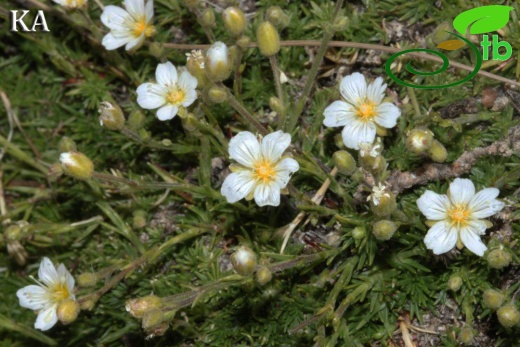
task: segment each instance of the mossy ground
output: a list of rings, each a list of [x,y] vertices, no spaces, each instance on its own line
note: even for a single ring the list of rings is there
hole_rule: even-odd
[[[104,29],[99,20],[101,9],[91,0],[87,12],[45,13],[51,33],[15,33],[7,30],[8,10],[29,8],[31,2],[8,0],[0,4],[0,86],[19,122],[11,124],[5,107],[0,108],[1,149],[6,152],[0,163],[1,182],[7,215],[1,216],[3,232],[12,223],[28,223],[18,241],[28,254],[22,266],[7,251],[8,238],[4,237],[0,254],[2,280],[0,318],[0,346],[58,345],[63,346],[277,346],[342,345],[405,346],[403,335],[406,328],[418,346],[456,346],[459,330],[468,322],[475,330],[475,346],[518,346],[518,328],[502,329],[494,313],[482,305],[482,292],[491,286],[505,291],[509,301],[519,287],[518,247],[514,246],[520,233],[518,218],[520,162],[517,152],[507,157],[489,155],[479,160],[464,177],[471,179],[478,188],[496,186],[508,207],[495,218],[484,239],[486,244],[501,243],[513,254],[512,265],[502,270],[491,269],[486,260],[462,249],[437,257],[424,247],[425,220],[414,203],[426,188],[444,194],[452,178],[437,180],[407,189],[398,196],[398,212],[391,217],[400,224],[397,233],[388,242],[377,242],[370,233],[361,241],[352,239],[352,228],[361,225],[370,230],[375,219],[366,203],[356,203],[354,197],[360,182],[338,174],[319,208],[285,195],[280,206],[259,208],[252,202],[241,201],[234,206],[210,194],[160,190],[120,191],[117,185],[62,177],[50,181],[46,168],[59,159],[58,143],[64,135],[74,140],[79,150],[93,160],[96,170],[137,180],[164,182],[165,173],[218,192],[229,165],[227,154],[219,150],[216,139],[208,135],[209,145],[183,128],[180,118],[160,123],[152,111],[145,111],[145,128],[154,139],[172,141],[172,150],[160,151],[131,142],[127,137],[99,126],[97,108],[104,99],[117,102],[127,115],[137,110],[135,87],[152,78],[159,59],[167,59],[177,65],[185,65],[185,51],[169,49],[154,52],[148,45],[130,55],[122,49],[109,53],[95,40]],[[369,78],[384,76],[390,98],[403,110],[399,123],[384,139],[388,170],[414,171],[430,160],[410,153],[405,146],[406,132],[418,125],[427,126],[448,150],[448,164],[465,152],[504,139],[518,122],[519,93],[491,79],[479,76],[464,84],[447,89],[412,91],[387,79],[383,64],[390,55],[376,51],[331,48],[327,51],[312,94],[292,138],[297,147],[332,169],[332,154],[338,149],[333,138],[340,131],[322,126],[324,108],[338,98],[337,85],[342,76],[357,71]],[[32,329],[36,314],[19,306],[15,291],[29,284],[43,255],[65,264],[74,276],[133,261],[146,250],[162,244],[174,236],[197,227],[205,234],[176,245],[152,264],[137,269],[102,297],[91,311],[82,311],[77,321],[67,326],[59,324],[44,335]],[[350,20],[345,30],[335,33],[334,40],[429,48],[434,28],[473,6],[488,5],[492,1],[348,1],[343,12]],[[334,248],[342,251],[326,260],[280,272],[264,287],[253,282],[210,293],[177,313],[165,335],[146,340],[140,322],[125,311],[126,300],[154,293],[160,297],[181,293],[212,282],[232,273],[229,257],[235,245],[248,244],[267,264]],[[278,4],[291,18],[289,26],[280,33],[283,40],[320,39],[335,6],[328,1],[294,2],[260,0],[239,3],[251,22],[246,32],[251,38],[267,7]],[[249,48],[244,57],[242,101],[262,121],[276,127],[268,100],[275,92],[268,59]],[[155,0],[155,23],[158,32],[153,41],[196,44],[209,42],[191,12],[178,0]],[[297,98],[304,85],[316,48],[288,47],[280,51],[279,66],[290,80],[285,88],[291,100]],[[484,69],[512,79],[518,76],[520,32],[517,3],[499,1],[515,7],[503,38],[514,46],[511,60]],[[312,160],[307,159],[290,183],[310,198],[327,177]],[[246,128],[229,105],[212,106],[212,116],[226,137]],[[283,256],[278,254],[282,240],[274,235],[298,214],[299,209],[309,210],[310,222],[296,231]],[[327,316],[296,329],[326,306],[335,287],[338,291],[333,310],[348,297],[351,303],[336,324]],[[430,78],[431,84],[442,84],[460,79],[467,72],[453,69]],[[483,88],[491,88],[499,97],[490,109],[482,105]],[[133,226],[133,212],[144,209],[148,223],[143,229]],[[460,274],[464,284],[458,292],[448,290],[447,281],[454,274]],[[449,58],[472,66],[474,58],[464,51],[451,53]],[[231,42],[217,14],[216,38]],[[334,285],[350,265],[352,278],[339,288]],[[220,10],[225,1],[202,3]],[[74,223],[93,218],[88,224],[70,227]],[[423,62],[420,68],[431,69],[433,63]],[[409,77],[403,68],[399,76]],[[50,0],[43,3],[56,9]]]

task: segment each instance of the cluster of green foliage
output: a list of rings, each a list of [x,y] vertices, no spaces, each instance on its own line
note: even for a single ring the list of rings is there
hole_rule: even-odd
[[[179,117],[160,123],[152,111],[141,110],[137,104],[135,88],[152,77],[158,63],[167,60],[178,66],[186,63],[185,51],[162,47],[160,43],[174,41],[175,32],[185,44],[209,43],[196,18],[179,0],[154,0],[156,33],[151,44],[130,55],[122,49],[108,52],[99,43],[105,29],[100,22],[101,9],[91,0],[85,10],[65,12],[47,0],[49,33],[8,32],[8,11],[32,2],[8,0],[0,4],[0,50],[0,89],[8,98],[20,124],[10,124],[6,109],[0,109],[0,147],[6,154],[0,162],[0,176],[7,214],[0,216],[1,230],[14,223],[28,223],[17,240],[28,254],[22,266],[7,252],[8,238],[0,239],[0,269],[3,279],[0,295],[0,346],[52,345],[75,346],[265,345],[272,346],[342,345],[355,346],[374,344],[388,346],[396,339],[399,319],[405,317],[422,322],[424,313],[434,316],[450,297],[455,304],[456,317],[463,317],[440,337],[439,344],[454,347],[464,322],[493,339],[496,346],[515,346],[519,328],[503,329],[493,312],[483,306],[482,292],[489,288],[503,289],[509,302],[519,287],[517,264],[497,271],[467,249],[441,258],[433,255],[423,244],[427,226],[414,201],[427,189],[445,193],[451,180],[441,180],[408,189],[398,196],[398,211],[391,217],[400,227],[390,241],[378,242],[370,232],[376,219],[367,205],[351,203],[360,182],[340,174],[333,181],[321,206],[302,204],[292,196],[282,197],[281,207],[258,207],[252,202],[227,203],[218,193],[223,177],[219,166],[211,167],[211,158],[221,157],[226,168],[229,163],[226,153],[222,153],[211,135],[209,144],[186,129]],[[397,100],[416,98],[418,107],[403,102],[398,125],[383,138],[388,170],[415,170],[428,160],[405,149],[406,133],[417,126],[428,127],[448,151],[448,164],[465,151],[503,139],[519,120],[512,104],[492,113],[477,102],[474,114],[442,114],[441,109],[464,100],[477,100],[486,86],[502,92],[502,84],[479,75],[467,83],[448,89],[413,91],[385,79]],[[202,234],[168,249],[157,260],[132,272],[69,326],[58,325],[45,334],[32,329],[35,313],[19,306],[15,292],[30,282],[43,255],[66,265],[74,276],[128,263],[177,235],[197,228]],[[400,45],[403,49],[423,45],[414,41],[418,35],[429,46],[436,27],[472,7],[487,5],[489,1],[362,0],[347,3],[341,11],[349,20],[346,29],[335,33],[334,40]],[[312,158],[332,169],[336,130],[322,127],[324,108],[338,98],[337,82],[342,75],[359,70],[369,78],[385,76],[384,65],[351,58],[366,52],[349,48],[328,51],[311,97],[292,135],[293,142],[305,155],[291,183],[303,194],[311,196],[328,176]],[[165,335],[146,340],[140,322],[125,311],[126,300],[147,295],[170,296],[212,283],[233,273],[226,263],[235,246],[245,244],[252,248],[266,265],[321,251],[328,255],[323,260],[275,273],[264,287],[253,281],[209,293],[177,313]],[[504,244],[516,264],[520,253],[514,243],[520,234],[518,222],[520,159],[517,152],[509,157],[487,157],[478,161],[467,176],[479,188],[495,186],[501,190],[500,198],[508,202],[508,215],[499,220],[484,239],[486,243]],[[58,143],[66,135],[94,162],[96,170],[146,182],[187,181],[207,189],[195,192],[119,189],[117,185],[94,180],[78,181],[66,176],[49,180],[47,169],[59,159]],[[321,39],[333,16],[334,4],[328,1],[296,2],[261,0],[251,12],[246,35],[254,39],[255,29],[269,6],[278,5],[290,16],[289,26],[280,32],[283,40]],[[245,51],[241,101],[262,120],[269,111],[269,98],[276,94],[268,59],[252,48]],[[146,115],[144,135],[173,142],[170,150],[158,150],[130,141],[128,136],[99,127],[97,108],[104,99],[118,103],[126,115],[141,111]],[[277,62],[291,82],[285,87],[290,99],[297,98],[308,75],[309,56],[303,47],[282,47]],[[228,104],[212,106],[212,126],[228,136],[247,129]],[[310,223],[301,228],[306,242],[291,241],[282,256],[277,232],[302,210],[308,211]],[[520,48],[519,5],[506,0],[498,2],[516,7],[504,36],[516,53]],[[514,76],[519,63],[516,55],[494,71],[506,77]],[[464,70],[430,77],[431,85],[458,81]],[[218,15],[214,35],[223,42],[232,42]],[[404,25],[400,35],[390,35],[384,26],[393,20]],[[450,58],[471,65],[475,58],[464,52],[452,52]],[[447,282],[455,274],[464,282],[458,291],[449,290]],[[145,211],[146,226],[135,225],[134,216],[137,210]],[[338,242],[327,246],[323,237],[331,231],[340,237]],[[353,230],[360,225],[369,232],[360,240],[352,237]],[[511,226],[511,232],[501,239],[498,230]],[[432,69],[432,62],[421,62],[421,69]],[[399,75],[409,79],[404,69]]]

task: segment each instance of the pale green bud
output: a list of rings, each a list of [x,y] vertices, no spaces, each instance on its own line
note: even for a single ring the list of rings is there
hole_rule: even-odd
[[[245,246],[240,246],[236,252],[231,255],[231,261],[234,269],[238,274],[243,275],[248,275],[252,273],[255,269],[257,264],[256,255],[249,247]]]
[[[144,210],[138,210],[133,212],[133,227],[136,229],[140,229],[144,228],[147,224],[146,213]]]
[[[256,275],[256,279],[259,284],[263,286],[264,285],[269,282],[272,278],[272,274],[270,270],[267,267],[263,266],[259,269],[257,270]]]
[[[58,149],[60,153],[75,151],[76,151],[76,146],[75,141],[70,138],[65,136],[63,137],[62,137],[58,145]]]
[[[219,82],[227,79],[230,73],[231,69],[231,65],[229,55],[228,47],[222,42],[218,41],[218,42],[213,43],[206,53],[205,68],[207,76],[211,81],[215,82]]]
[[[95,274],[90,272],[87,272],[80,274],[77,279],[77,282],[80,287],[90,287],[95,286],[98,280],[98,276]]]
[[[259,48],[262,55],[269,57],[275,55],[279,52],[280,48],[280,40],[278,32],[274,26],[269,22],[262,22],[259,26],[257,30],[257,43]]]
[[[431,159],[436,162],[440,163],[444,162],[447,158],[448,153],[446,149],[443,145],[443,144],[436,140],[433,140],[432,144],[428,152]]]
[[[472,345],[472,344],[474,340],[474,331],[469,325],[465,325],[461,330],[459,334],[458,339],[462,344],[467,345]]]
[[[373,227],[373,233],[376,238],[377,239],[381,241],[385,241],[390,239],[393,235],[397,229],[397,225],[393,222],[389,220],[383,220],[376,222]]]
[[[211,102],[218,104],[222,103],[226,101],[228,96],[227,92],[222,88],[218,86],[214,85],[208,89],[208,97]]]
[[[333,158],[335,165],[340,173],[349,176],[357,169],[356,161],[350,153],[344,150],[340,150],[333,153]]]
[[[236,7],[228,7],[223,11],[222,15],[223,21],[225,26],[232,35],[236,36],[240,36],[244,32],[246,28],[247,22],[245,15],[243,11]]]
[[[412,152],[417,154],[421,154],[425,152],[431,148],[433,141],[433,134],[431,131],[423,129],[412,129],[409,134],[406,141],[406,148]]]
[[[141,298],[131,299],[127,301],[125,307],[127,311],[133,316],[137,318],[143,317],[146,313],[150,312],[159,308],[161,304],[161,298],[154,295],[142,297]]]
[[[215,15],[215,14],[212,8],[208,7],[203,12],[201,16],[201,24],[205,27],[206,27],[210,28],[215,26],[215,20],[216,22]]]
[[[280,99],[277,97],[272,96],[269,100],[269,104],[272,110],[279,114],[283,113],[284,111],[283,105]]]
[[[146,330],[148,330],[155,327],[160,325],[164,322],[166,318],[164,313],[162,311],[158,310],[152,310],[154,311],[150,311],[145,314],[142,320],[142,328]]]
[[[94,167],[92,162],[87,156],[82,153],[78,152],[66,152],[60,154],[60,161],[64,173],[74,178],[81,180],[85,180],[90,179],[94,171]]]
[[[448,288],[454,292],[456,292],[462,287],[463,281],[461,277],[459,275],[455,274],[450,277],[448,281]]]
[[[66,299],[59,304],[56,311],[59,321],[65,324],[69,324],[76,320],[80,311],[80,307],[77,301],[72,299]]]
[[[487,258],[488,263],[491,268],[497,269],[501,269],[505,267],[509,266],[512,260],[512,257],[510,253],[503,248],[503,246],[500,246],[500,247],[493,250],[488,253]]]
[[[508,304],[498,309],[497,314],[498,319],[501,325],[507,328],[510,328],[516,325],[520,322],[520,313],[517,308],[514,304]]]
[[[136,111],[131,112],[128,119],[128,127],[131,129],[136,131],[141,129],[144,125],[145,121],[145,116],[140,110],[136,110]]]
[[[251,42],[251,40],[249,37],[245,36],[241,36],[236,42],[237,46],[244,50],[244,49],[248,48]]]
[[[266,14],[266,20],[270,22],[276,27],[279,29],[283,29],[289,25],[289,18],[285,12],[278,6],[272,6],[267,9]]]
[[[483,299],[484,305],[490,309],[495,310],[499,309],[503,304],[505,298],[503,294],[503,293],[493,289],[487,289],[483,294]]]
[[[359,240],[363,239],[366,235],[366,230],[364,227],[358,226],[359,227],[355,227],[352,231],[352,236],[355,240]]]
[[[100,125],[105,127],[110,130],[119,130],[123,128],[125,123],[125,119],[122,111],[117,104],[112,104],[104,100],[100,105],[98,112],[100,113],[99,122],[100,120]]]

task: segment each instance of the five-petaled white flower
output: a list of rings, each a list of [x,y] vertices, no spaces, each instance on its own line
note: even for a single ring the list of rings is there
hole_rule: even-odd
[[[284,152],[290,144],[291,140],[290,134],[279,131],[267,135],[260,142],[251,132],[245,131],[237,134],[229,143],[229,151],[230,157],[239,163],[229,166],[232,172],[225,180],[220,191],[230,204],[245,198],[250,201],[254,196],[256,204],[260,206],[279,206],[281,190],[287,186],[292,173],[299,171],[299,164],[292,158],[283,157]]]
[[[400,110],[394,105],[388,102],[382,103],[387,84],[383,84],[383,80],[380,76],[368,86],[364,76],[359,73],[354,73],[343,78],[340,84],[340,92],[345,101],[339,100],[334,102],[324,110],[325,117],[323,124],[328,127],[337,127],[344,126],[342,133],[343,142],[348,148],[359,149],[359,142],[365,142],[372,143],[376,135],[376,125],[385,128],[391,128],[396,125],[397,119],[400,115]]]
[[[69,8],[77,8],[81,7],[86,4],[87,0],[52,0],[56,3],[64,7]]]
[[[188,71],[182,71],[179,78],[175,66],[169,62],[157,65],[156,74],[156,79],[157,83],[145,83],[140,85],[137,90],[138,97],[137,101],[140,106],[146,109],[154,109],[158,108],[157,115],[158,119],[162,121],[169,120],[176,116],[179,107],[188,107],[196,100],[197,96],[196,88],[198,83],[197,79],[191,75]]]
[[[149,37],[155,34],[155,28],[151,23],[154,15],[153,6],[153,0],[148,0],[145,6],[144,0],[125,0],[125,6],[126,10],[120,7],[111,5],[106,6],[101,16],[102,23],[112,31],[103,37],[102,44],[108,50],[113,50],[125,45],[126,51],[139,48],[144,41],[145,37]]]
[[[480,235],[484,235],[486,228],[490,226],[489,222],[483,219],[489,217],[503,209],[504,203],[495,199],[499,194],[499,190],[495,188],[486,188],[475,194],[475,187],[471,180],[457,178],[450,184],[447,195],[440,195],[428,190],[417,200],[418,209],[430,220],[429,224],[435,223],[429,230],[424,241],[428,249],[432,249],[435,254],[441,254],[449,251],[457,245],[459,249],[464,246],[477,255],[482,256],[487,248],[480,239]]]
[[[73,277],[63,264],[56,269],[52,262],[46,256],[41,262],[38,273],[39,281],[37,281],[38,285],[29,285],[17,291],[17,295],[21,306],[27,308],[38,311],[38,315],[34,327],[43,331],[48,330],[54,326],[58,320],[57,311],[59,304],[65,300],[70,299],[75,300],[75,296],[73,292],[75,282]]]

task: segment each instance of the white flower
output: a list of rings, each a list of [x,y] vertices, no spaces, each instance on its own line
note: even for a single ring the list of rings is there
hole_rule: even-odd
[[[56,270],[49,258],[45,257],[41,262],[38,273],[39,281],[37,281],[38,285],[29,285],[17,291],[17,295],[21,306],[27,308],[38,311],[38,315],[34,327],[43,331],[48,330],[54,326],[58,320],[57,311],[58,305],[66,299],[76,300],[73,292],[75,280],[62,263]]]
[[[112,31],[103,37],[102,44],[108,50],[113,50],[125,45],[126,51],[139,48],[144,41],[145,37],[149,37],[155,34],[155,28],[151,23],[154,15],[153,8],[153,0],[149,0],[145,5],[143,0],[125,0],[125,6],[126,10],[120,7],[111,5],[106,6],[101,16],[102,23]]]
[[[358,144],[359,148],[359,153],[361,157],[371,157],[375,158],[379,156],[382,152],[383,149],[382,146],[381,138],[378,137],[374,143],[365,142],[361,142]]]
[[[220,190],[230,204],[245,198],[249,200],[254,197],[256,203],[260,206],[270,205],[279,206],[281,190],[285,188],[292,174],[299,170],[299,165],[294,159],[281,157],[290,144],[291,138],[289,134],[278,131],[265,136],[260,143],[252,133],[245,131],[237,134],[229,143],[229,156],[240,164],[231,166],[233,173],[227,176]]]
[[[140,85],[137,90],[138,97],[137,102],[142,108],[149,109],[154,109],[158,108],[157,115],[158,119],[163,121],[172,119],[177,113],[180,106],[184,107],[188,107],[196,100],[197,96],[196,88],[198,83],[196,78],[194,77],[186,70],[181,73],[179,78],[175,66],[169,62],[157,65],[156,74],[156,79],[157,83],[145,83]]]
[[[376,125],[385,128],[391,128],[395,126],[397,119],[400,115],[400,110],[393,104],[386,102],[382,103],[387,84],[383,84],[383,80],[380,76],[368,86],[364,76],[358,72],[351,75],[345,76],[340,83],[340,92],[345,101],[339,100],[334,102],[324,110],[325,118],[323,124],[329,127],[337,127],[344,126],[342,133],[343,142],[348,148],[359,149],[359,142],[366,142],[372,143],[376,135]]]
[[[52,0],[56,3],[64,7],[71,8],[77,8],[82,7],[85,3],[86,5],[87,0]]]
[[[429,230],[424,241],[428,249],[432,249],[435,254],[440,254],[450,251],[456,244],[459,249],[464,246],[477,255],[482,256],[487,248],[480,239],[479,235],[484,235],[489,223],[483,219],[491,216],[498,212],[504,207],[504,203],[495,199],[499,194],[499,190],[495,188],[486,188],[475,194],[475,187],[471,180],[457,178],[450,185],[447,195],[440,195],[428,190],[417,200],[418,209],[431,221],[435,223]]]

